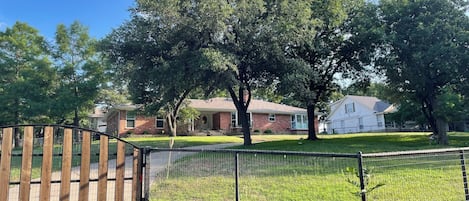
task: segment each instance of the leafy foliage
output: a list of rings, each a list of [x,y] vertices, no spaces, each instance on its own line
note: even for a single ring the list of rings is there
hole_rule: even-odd
[[[368,194],[377,189],[385,185],[384,183],[379,183],[375,185],[371,186],[372,170],[371,168],[363,168],[363,178],[365,187],[365,191],[364,192],[360,191],[354,193],[355,195],[361,197],[363,193],[364,193]],[[344,174],[348,175],[352,175],[356,177],[353,180],[349,177],[346,178],[346,181],[359,189],[361,189],[361,183],[356,180],[360,178],[360,176],[359,172],[356,168],[352,167],[346,167]]]
[[[335,82],[336,76],[340,75],[345,78],[353,78],[358,82],[368,82],[369,79],[364,72],[368,70],[365,66],[373,63],[376,48],[380,41],[380,35],[371,22],[377,18],[371,14],[375,11],[372,4],[366,4],[362,1],[354,1],[338,0],[334,1],[314,2],[305,6],[312,9],[302,14],[311,21],[299,20],[295,30],[288,30],[292,33],[300,33],[300,37],[288,37],[286,44],[287,63],[288,68],[281,78],[281,90],[303,104],[308,110],[308,139],[313,140],[317,139],[314,122],[315,110],[320,102],[327,102],[332,92],[338,88]],[[302,32],[305,26],[310,31]],[[370,16],[369,19],[363,16]]]
[[[382,64],[388,79],[388,84],[394,87],[396,92],[419,104],[421,109],[433,131],[434,135],[438,137],[438,143],[447,144],[446,123],[445,115],[437,110],[445,107],[444,97],[440,97],[445,93],[445,88],[452,86],[464,86],[468,79],[467,64],[469,56],[469,32],[469,18],[463,11],[468,1],[432,0],[407,1],[395,0],[384,0],[380,2],[381,23],[386,35],[386,42],[382,50],[389,55],[385,56]]]

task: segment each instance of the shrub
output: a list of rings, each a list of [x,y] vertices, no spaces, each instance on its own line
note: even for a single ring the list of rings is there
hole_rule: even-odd
[[[265,129],[263,133],[266,134],[272,134],[273,133],[272,130],[268,129],[266,131]]]
[[[252,132],[256,133],[260,133],[260,130],[256,129]]]

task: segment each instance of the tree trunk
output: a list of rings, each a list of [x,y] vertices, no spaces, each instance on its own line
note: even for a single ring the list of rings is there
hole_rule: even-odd
[[[74,103],[77,105],[75,105],[74,116],[74,123],[73,121],[74,126],[79,127],[79,117],[78,112],[79,114],[79,108],[77,104],[78,103]],[[77,85],[75,82],[74,93],[74,97],[78,99],[78,87],[75,85]]]
[[[249,105],[250,99],[250,93],[251,93],[248,88],[245,92],[245,90],[241,88],[237,91],[239,92],[238,97],[236,94],[233,89],[234,88],[228,87],[228,91],[234,103],[238,113],[238,121],[240,121],[242,126],[243,137],[244,141],[244,145],[247,146],[252,145],[251,135],[250,131],[250,127],[247,116],[247,109]]]
[[[177,126],[176,119],[173,115],[169,114],[167,114],[166,117],[167,123],[169,128],[170,134],[170,136],[175,137],[177,134]]]
[[[242,126],[242,129],[244,141],[244,145],[252,145],[251,135],[250,130],[250,123],[248,120],[247,116],[248,116],[246,107],[242,106],[241,109],[241,111],[239,111],[238,116]]]
[[[442,119],[437,119],[437,123],[438,139],[438,144],[444,145],[448,145],[449,143],[447,133],[447,122]]]
[[[20,140],[21,138],[20,133],[18,128],[14,128],[14,147],[19,147],[20,145]],[[19,99],[15,99],[15,103],[17,107],[17,109],[15,111],[15,118],[14,123],[15,125],[19,125],[20,121],[20,112],[18,110],[20,102]]]
[[[318,140],[319,138],[317,137],[315,125],[315,114],[314,109],[315,111],[315,105],[313,104],[311,104],[307,106],[307,110],[308,124],[308,136],[307,140]]]
[[[433,136],[436,140],[438,144],[444,145],[448,145],[449,141],[448,142],[447,130],[446,132],[447,122],[441,117],[439,117],[435,116],[435,111],[438,106],[437,102],[436,97],[431,97],[426,100],[422,105],[422,110],[424,114],[424,115],[429,123],[432,130]]]
[[[74,112],[74,116],[73,125],[77,127],[79,127],[79,119],[78,112],[78,108],[75,108]]]

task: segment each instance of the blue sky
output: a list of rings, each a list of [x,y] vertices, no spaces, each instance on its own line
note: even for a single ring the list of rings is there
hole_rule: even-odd
[[[24,22],[39,30],[40,34],[49,39],[53,39],[56,28],[58,24],[64,24],[68,26],[77,19],[82,24],[88,27],[90,36],[100,39],[112,31],[113,28],[116,28],[126,20],[130,19],[130,12],[128,11],[134,4],[134,0],[41,0],[0,0],[0,30],[3,30],[7,27],[12,27],[16,21]]]

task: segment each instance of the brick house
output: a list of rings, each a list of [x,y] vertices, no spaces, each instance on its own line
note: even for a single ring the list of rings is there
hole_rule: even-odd
[[[306,109],[280,104],[259,100],[252,100],[247,112],[251,126],[251,131],[260,133],[265,132],[288,134],[307,133],[307,116]],[[234,104],[230,98],[211,98],[213,99],[203,100],[192,99],[188,100],[189,106],[201,112],[199,118],[184,125],[178,124],[178,133],[184,134],[193,133],[204,133],[215,132],[224,134],[241,133],[241,127]],[[108,133],[122,135],[129,132],[137,134],[150,133],[161,133],[166,130],[166,125],[163,117],[147,117],[134,113],[138,106],[132,105],[120,105],[112,108],[107,114],[107,128]],[[316,128],[318,123],[316,116],[315,120]]]

